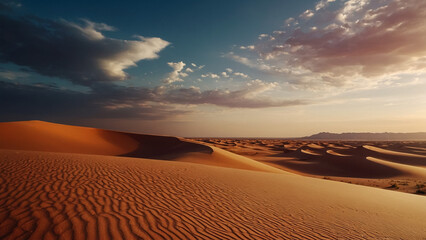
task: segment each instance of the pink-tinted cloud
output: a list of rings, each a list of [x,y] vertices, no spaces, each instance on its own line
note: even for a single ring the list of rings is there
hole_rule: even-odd
[[[283,30],[272,33],[270,38],[263,39],[256,44],[254,51],[265,66],[274,66],[269,69],[275,72],[288,73],[299,76],[299,82],[310,79],[331,85],[343,85],[355,79],[378,79],[394,74],[424,72],[426,68],[426,1],[410,0],[384,0],[380,1],[370,0],[323,1],[318,2],[314,10],[309,10],[293,21],[301,22],[297,26],[287,24]],[[241,63],[255,63],[248,57],[240,56]],[[269,68],[264,66],[262,68],[266,70]],[[233,59],[238,60],[235,56]]]

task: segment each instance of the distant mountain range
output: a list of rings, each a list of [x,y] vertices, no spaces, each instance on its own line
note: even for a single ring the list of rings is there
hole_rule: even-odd
[[[322,132],[320,133],[305,137],[300,138],[302,139],[311,140],[366,140],[389,141],[399,141],[422,140],[426,140],[426,132],[404,133],[391,133],[387,132],[383,133],[368,133],[370,132],[362,133],[336,133]]]

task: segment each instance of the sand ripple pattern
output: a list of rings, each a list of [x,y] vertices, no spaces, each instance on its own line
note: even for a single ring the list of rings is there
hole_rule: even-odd
[[[318,221],[318,225],[300,224],[301,220],[287,214],[278,212],[265,203],[238,189],[230,189],[206,176],[194,174],[184,167],[170,168],[178,163],[167,162],[158,167],[158,161],[119,157],[111,157],[56,153],[48,153],[1,150],[0,171],[0,239],[290,239],[295,238],[312,239],[325,238],[330,239],[332,234]]]

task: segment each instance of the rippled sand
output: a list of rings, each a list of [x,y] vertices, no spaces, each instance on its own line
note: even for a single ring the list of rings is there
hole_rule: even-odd
[[[196,139],[207,144],[218,147],[286,171],[306,176],[352,183],[410,193],[423,194],[426,190],[426,142],[396,142],[318,141],[307,141],[260,139]]]
[[[39,122],[14,123],[3,128],[1,123],[0,156],[0,239],[340,239],[424,239],[426,210],[424,196],[404,193],[302,176],[288,172],[281,168],[215,148],[178,138],[120,133]],[[79,152],[80,138],[91,140],[99,138],[103,139]],[[321,154],[327,153],[328,147],[310,146],[310,151]],[[49,132],[46,137],[43,128],[58,128],[60,133]],[[23,126],[28,128],[17,136],[11,135]],[[26,137],[26,147],[18,140]],[[78,137],[73,139],[72,129],[76,131]],[[116,136],[125,139],[117,141]],[[110,144],[117,146],[110,150]],[[347,145],[341,148],[353,149]],[[341,152],[347,156],[351,152]],[[69,145],[68,153],[65,144]]]

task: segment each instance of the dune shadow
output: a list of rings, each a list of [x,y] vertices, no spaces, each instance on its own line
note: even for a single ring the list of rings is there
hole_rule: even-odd
[[[213,149],[208,146],[196,143],[185,141],[180,139],[176,137],[162,136],[149,135],[137,134],[125,133],[130,137],[136,141],[138,145],[136,149],[130,152],[125,153],[119,156],[140,158],[144,158],[162,160],[173,160],[178,157],[190,153],[202,153],[209,154],[213,153]]]

